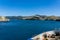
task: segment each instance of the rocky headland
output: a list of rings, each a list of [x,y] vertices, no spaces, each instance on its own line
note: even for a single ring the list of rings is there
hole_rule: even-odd
[[[1,22],[8,21],[11,19],[4,17],[6,16],[0,16],[0,22],[3,21]]]
[[[18,20],[51,20],[56,21],[60,21],[60,16],[51,16],[39,15],[35,15],[31,16],[0,16],[0,21],[7,21],[15,19]]]
[[[51,16],[39,15],[35,15],[31,16],[6,16],[6,18],[11,19],[23,20],[49,20],[60,21],[60,16]]]

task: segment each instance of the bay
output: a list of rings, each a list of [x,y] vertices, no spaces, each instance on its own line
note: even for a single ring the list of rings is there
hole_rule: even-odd
[[[0,40],[26,40],[30,38],[43,32],[50,31],[50,30],[54,30],[56,28],[60,28],[60,22],[58,21],[47,21],[35,20],[12,20],[8,22],[0,22]]]

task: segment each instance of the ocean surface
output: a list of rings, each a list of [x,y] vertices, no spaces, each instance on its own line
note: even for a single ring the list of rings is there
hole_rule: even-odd
[[[0,22],[0,40],[26,40],[36,35],[46,31],[54,30],[56,28],[60,28],[60,22],[58,21],[47,21],[35,20],[12,20],[8,22]]]

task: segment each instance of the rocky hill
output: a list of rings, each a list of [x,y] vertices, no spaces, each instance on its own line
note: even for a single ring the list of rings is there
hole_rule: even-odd
[[[60,21],[60,17],[58,16],[51,16],[39,15],[34,15],[32,16],[6,16],[6,18],[11,19],[23,20],[51,20]]]

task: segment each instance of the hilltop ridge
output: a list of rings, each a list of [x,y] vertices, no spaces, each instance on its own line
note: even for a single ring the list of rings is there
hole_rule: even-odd
[[[39,15],[34,15],[30,16],[6,16],[6,18],[11,19],[23,20],[53,20],[60,21],[60,16],[51,16]]]

